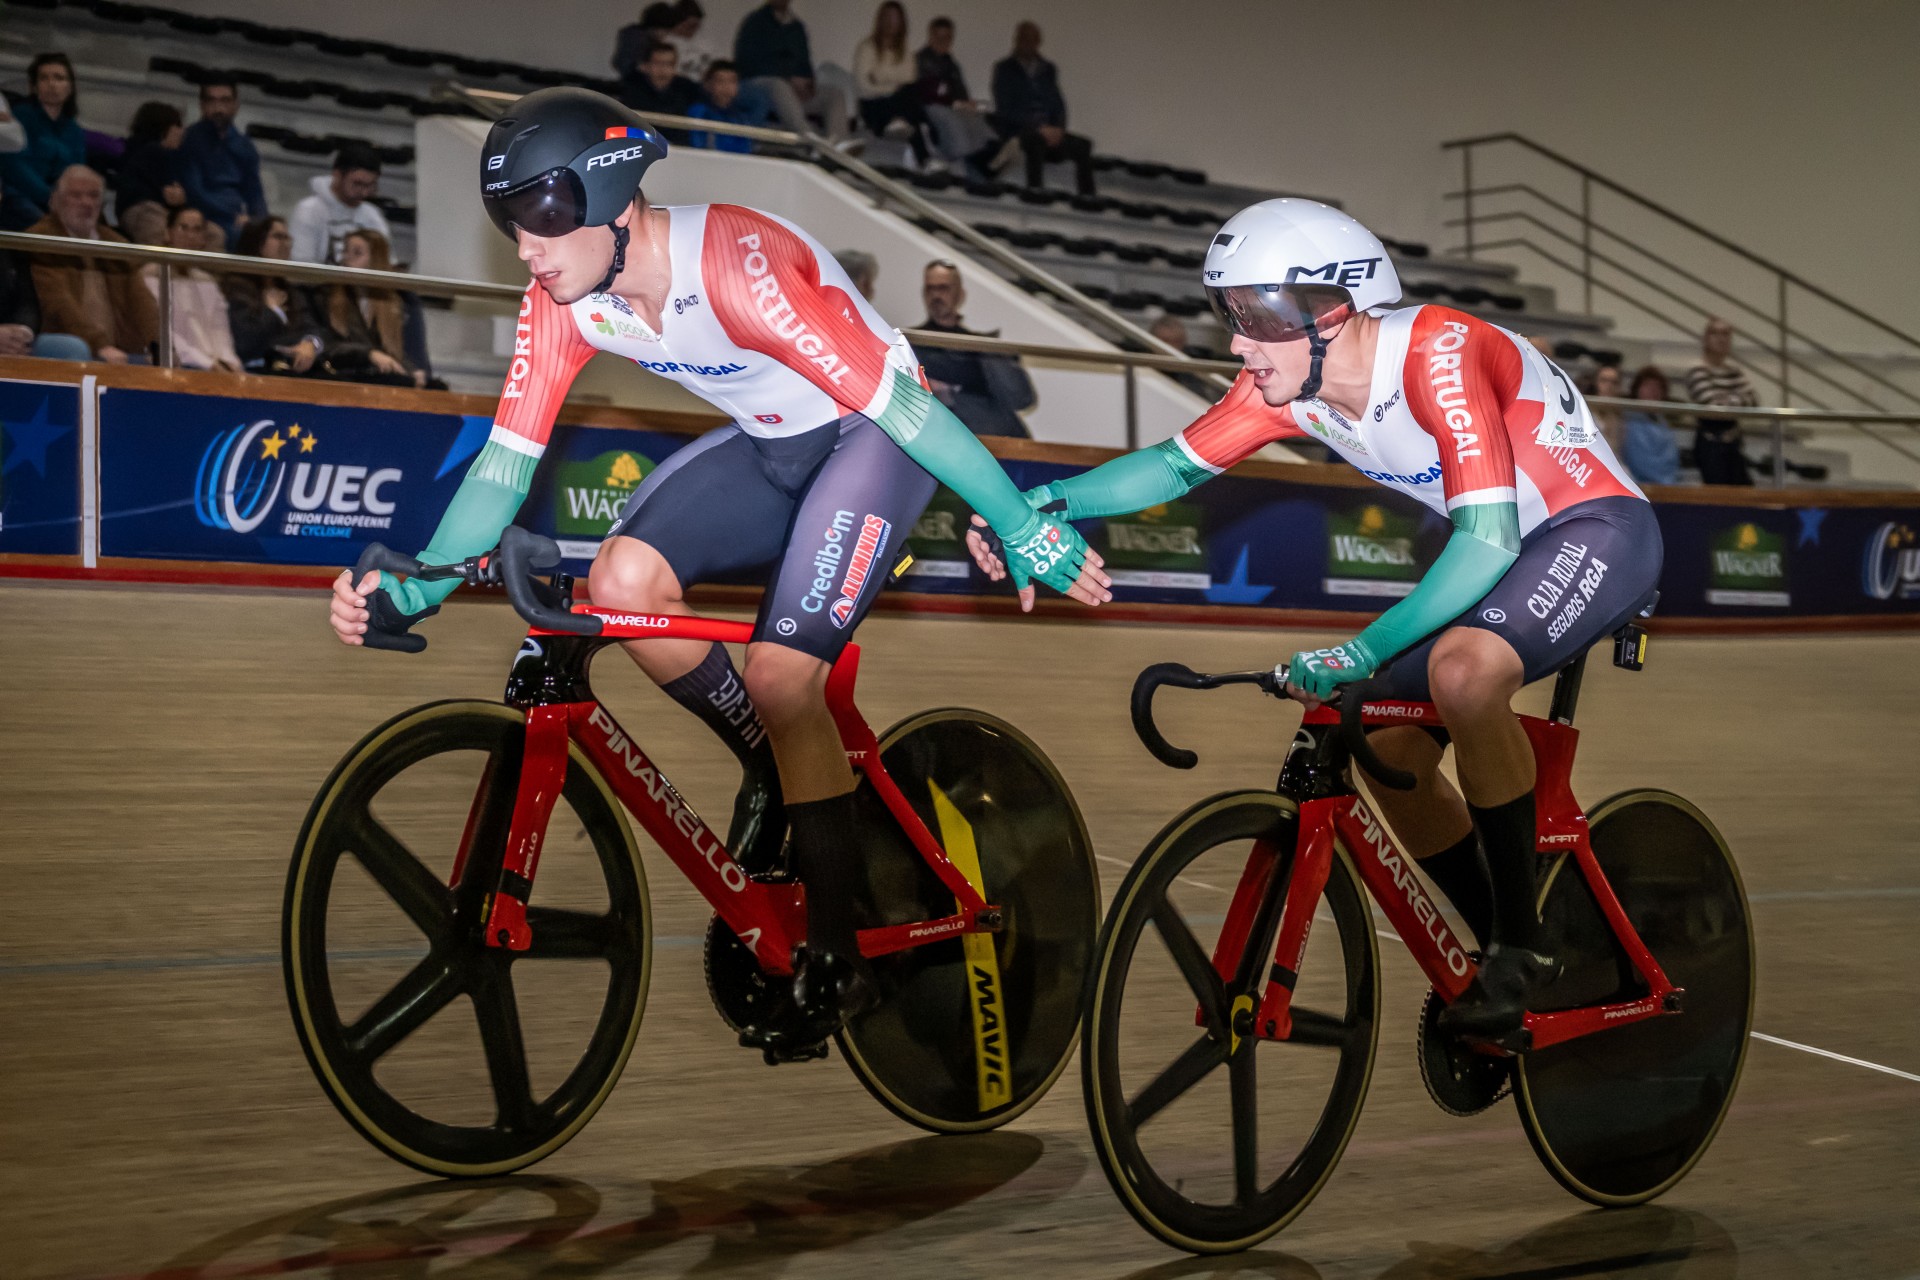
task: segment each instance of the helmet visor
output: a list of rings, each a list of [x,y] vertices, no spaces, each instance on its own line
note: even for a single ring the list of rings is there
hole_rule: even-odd
[[[1351,294],[1338,286],[1255,284],[1205,288],[1206,296],[1220,322],[1231,333],[1259,342],[1287,342],[1305,337],[1309,328],[1338,321],[1351,309]]]
[[[569,168],[561,167],[549,171],[508,191],[497,193],[483,193],[483,203],[494,224],[510,239],[516,238],[516,228],[545,239],[564,235],[585,225],[587,200],[580,178]]]

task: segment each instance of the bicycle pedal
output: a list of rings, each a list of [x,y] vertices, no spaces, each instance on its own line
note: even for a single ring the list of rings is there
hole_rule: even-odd
[[[741,1046],[760,1048],[764,1063],[769,1066],[826,1059],[829,1055],[828,1045],[823,1041],[804,1045],[782,1044],[768,1044],[744,1031],[740,1035]]]

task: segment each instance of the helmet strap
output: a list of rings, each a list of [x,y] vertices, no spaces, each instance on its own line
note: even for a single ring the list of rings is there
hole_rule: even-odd
[[[1310,369],[1295,399],[1310,399],[1317,395],[1321,387],[1323,370],[1323,361],[1328,349],[1328,339],[1321,333],[1311,319],[1304,328],[1310,347]]]
[[[629,229],[614,223],[610,228],[614,238],[614,251],[608,271],[600,282],[591,292],[598,293],[608,292],[616,278],[624,270],[626,253],[629,241]],[[1316,361],[1316,375],[1318,366]]]

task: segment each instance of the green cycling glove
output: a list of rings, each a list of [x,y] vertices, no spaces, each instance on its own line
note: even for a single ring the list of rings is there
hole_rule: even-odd
[[[1341,645],[1293,654],[1286,666],[1287,682],[1318,701],[1328,701],[1340,686],[1369,679],[1380,664],[1360,638],[1356,637]]]

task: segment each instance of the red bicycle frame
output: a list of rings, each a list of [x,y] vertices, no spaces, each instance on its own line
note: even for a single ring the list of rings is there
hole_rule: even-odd
[[[545,832],[565,779],[570,743],[577,745],[644,829],[772,975],[792,974],[791,951],[804,935],[804,888],[798,884],[765,883],[749,877],[668,779],[580,681],[581,697],[528,703],[524,753],[500,880],[488,900],[485,930],[487,945],[525,951],[532,943],[526,913]],[[861,649],[849,643],[831,669],[824,693],[851,765],[864,776],[925,861],[956,898],[953,915],[859,931],[860,951],[871,958],[961,934],[997,931],[1000,913],[954,863],[883,767],[877,737],[852,702]],[[670,638],[747,643],[752,624],[686,616],[635,614],[586,606],[575,611],[601,617],[604,630],[590,638],[534,627],[520,657],[545,659],[545,645],[599,646],[605,642]],[[452,879],[460,880],[491,776],[483,779],[461,841]]]
[[[1464,941],[1457,937],[1386,828],[1355,792],[1302,801],[1297,838],[1271,969],[1260,1003],[1253,1032],[1266,1039],[1285,1040],[1292,1035],[1291,1001],[1299,967],[1337,847],[1345,852],[1374,900],[1435,989],[1450,1003],[1463,993],[1477,969]],[[1525,1015],[1526,1044],[1537,1050],[1604,1029],[1679,1011],[1682,991],[1671,983],[1640,938],[1602,874],[1591,848],[1586,817],[1570,789],[1570,774],[1578,733],[1569,723],[1520,716],[1536,757],[1537,852],[1571,857],[1612,931],[1649,992],[1635,1000]],[[1258,910],[1287,864],[1270,842],[1259,840],[1248,858],[1212,958],[1223,980],[1232,981]],[[1378,702],[1365,705],[1360,719],[1366,726],[1441,725],[1436,708],[1427,703]],[[1323,706],[1307,712],[1302,727],[1329,737],[1340,722],[1337,708]]]

